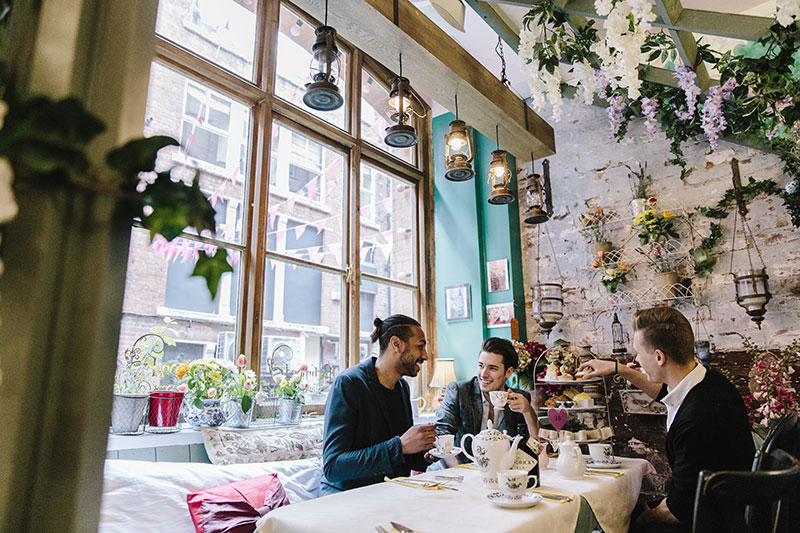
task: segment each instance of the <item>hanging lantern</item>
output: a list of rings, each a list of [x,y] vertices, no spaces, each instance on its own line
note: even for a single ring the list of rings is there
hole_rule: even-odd
[[[470,130],[466,123],[458,118],[458,101],[456,94],[455,99],[455,109],[456,119],[449,123],[450,130],[445,136],[445,168],[446,166],[445,178],[451,181],[466,181],[473,178],[475,174],[471,164],[473,159],[473,151],[472,138]]]
[[[492,152],[492,160],[490,165],[489,178],[489,182],[492,188],[488,202],[492,204],[507,204],[513,202],[514,197],[508,187],[510,180],[510,173],[507,162],[507,151],[498,149]]]
[[[734,275],[734,279],[736,291],[736,300],[737,304],[744,308],[751,319],[760,328],[766,312],[765,306],[771,298],[768,286],[768,276],[764,268],[759,270],[753,269],[737,272]]]
[[[533,303],[532,315],[538,322],[540,330],[548,335],[555,325],[563,316],[563,288],[561,283],[537,283],[533,288]]]
[[[616,312],[615,311],[613,318],[611,327],[612,331],[612,352],[616,354],[623,354],[627,353],[626,344],[626,336],[621,323]]]
[[[531,153],[531,174],[528,179],[528,186],[526,192],[526,200],[527,212],[524,223],[533,225],[545,222],[549,219],[551,208],[549,210],[545,202],[545,194],[549,203],[550,196],[549,165],[547,159],[543,163],[545,170],[544,180],[542,181],[542,177],[534,172],[533,167],[533,153]]]
[[[342,106],[344,101],[337,84],[341,67],[339,57],[339,51],[335,43],[336,31],[333,27],[322,25],[315,30],[316,40],[312,48],[313,55],[310,67],[312,82],[306,84],[306,91],[303,97],[304,104],[312,109],[320,111],[333,111]]]
[[[402,53],[399,60],[400,69],[400,75],[394,78],[391,85],[389,104],[391,110],[390,120],[396,123],[387,128],[384,142],[389,146],[397,148],[407,148],[416,145],[419,140],[415,129],[410,123],[412,115],[424,116],[415,110],[412,104],[413,94],[411,93],[409,80],[402,76]]]

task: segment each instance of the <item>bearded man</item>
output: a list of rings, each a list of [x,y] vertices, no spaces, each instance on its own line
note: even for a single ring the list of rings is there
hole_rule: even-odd
[[[412,318],[397,314],[382,320],[376,317],[371,340],[379,343],[380,354],[342,372],[336,379],[329,393],[326,407],[323,452],[323,472],[321,494],[326,495],[383,481],[384,476],[396,477],[409,475],[411,469],[425,470],[429,464],[424,454],[434,447],[435,425],[414,426],[410,401],[409,384],[401,377],[408,376],[415,377],[428,357],[426,336],[418,322]]]

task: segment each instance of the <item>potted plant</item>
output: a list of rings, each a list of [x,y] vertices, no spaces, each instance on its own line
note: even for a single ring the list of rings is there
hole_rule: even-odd
[[[652,177],[646,172],[647,166],[646,162],[643,166],[640,161],[636,170],[626,164],[626,168],[630,171],[628,175],[630,181],[633,197],[630,203],[633,218],[644,212],[648,207],[648,190],[649,186],[652,182]]]
[[[658,241],[650,244],[646,250],[638,247],[637,246],[636,251],[643,256],[648,263],[654,274],[652,289],[658,297],[664,297],[669,298],[675,296],[674,287],[679,281],[674,262]]]
[[[233,380],[235,369],[231,362],[221,359],[205,358],[179,364],[175,373],[182,382],[177,389],[186,393],[186,401],[184,405],[184,419],[196,429],[203,427],[216,427],[222,425],[225,421],[225,415],[221,403],[223,393]]]
[[[294,376],[284,377],[275,389],[280,398],[278,407],[279,415],[279,423],[289,425],[299,425],[302,412],[302,406],[305,402],[304,393],[306,389],[301,383],[302,377],[302,372],[307,369],[306,365],[302,365],[299,372],[295,373]]]
[[[607,238],[605,230],[605,224],[607,220],[606,214],[603,208],[595,208],[582,213],[580,217],[581,223],[584,228],[588,230],[595,253],[602,251],[606,253],[610,252],[612,248],[612,244]]]
[[[632,223],[633,228],[638,229],[640,244],[645,245],[652,243],[664,242],[671,238],[676,239],[680,237],[674,227],[673,219],[675,215],[669,211],[657,211],[655,208],[657,204],[657,199],[651,197],[648,201],[649,208],[633,218]]]
[[[608,256],[605,252],[598,252],[597,257],[592,264],[593,268],[602,270],[601,283],[610,294],[616,293],[619,284],[627,282],[628,265],[620,263],[616,264],[612,263],[607,260]]]
[[[254,405],[260,402],[263,393],[257,391],[255,373],[250,369],[246,369],[247,359],[244,354],[240,354],[236,361],[237,373],[226,391],[226,426],[245,428],[249,427],[254,411]]]
[[[154,368],[159,357],[144,346],[148,344],[148,334],[137,339],[132,346],[125,351],[123,365],[116,375],[114,387],[114,395],[112,409],[112,432],[116,434],[141,434],[145,411],[148,406],[149,391],[151,387],[148,378],[152,377]]]

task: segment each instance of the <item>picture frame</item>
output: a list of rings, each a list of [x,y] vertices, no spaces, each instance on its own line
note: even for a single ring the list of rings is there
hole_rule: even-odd
[[[505,302],[507,303],[490,304],[486,306],[486,319],[487,327],[491,329],[494,328],[510,327],[511,321],[514,317],[514,306],[513,302]]]
[[[445,287],[445,316],[446,322],[455,322],[472,320],[471,295],[470,284],[466,283],[464,284],[454,285]]]
[[[500,259],[498,260],[487,262],[487,266],[488,292],[497,292],[509,290],[508,259]]]

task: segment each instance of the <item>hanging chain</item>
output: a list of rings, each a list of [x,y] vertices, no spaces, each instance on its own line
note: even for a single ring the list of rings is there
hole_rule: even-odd
[[[536,257],[536,285],[540,285],[540,259],[541,257],[540,252],[541,230],[541,224],[537,225],[537,227]]]
[[[500,82],[509,87],[511,86],[510,82],[506,76],[506,62],[504,56],[503,46],[501,37],[498,34],[498,43],[495,48],[496,53],[497,53],[501,61],[501,77]]]
[[[564,279],[559,266],[556,253],[550,236],[550,232],[547,230],[547,237],[550,244],[552,255],[553,253],[553,259],[559,276],[559,280],[563,286]]]
[[[454,95],[455,103],[455,110],[456,120],[459,120],[458,103],[458,101],[457,94]]]
[[[328,26],[328,0],[325,0],[325,6],[324,25],[327,26]]]
[[[734,210],[734,220],[732,236],[731,243],[731,252],[729,274],[733,274],[733,263],[735,247],[736,237],[736,233],[738,217],[738,210]]]
[[[762,266],[762,268],[765,268],[765,262],[764,264],[762,253],[758,247],[752,231],[750,227],[746,217],[743,217],[743,223],[746,230],[745,238],[747,239],[749,234],[749,239],[756,251]],[[747,246],[748,255],[748,259],[750,262],[750,266],[753,270],[752,260],[750,254],[749,242],[746,242]]]

